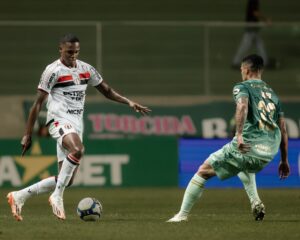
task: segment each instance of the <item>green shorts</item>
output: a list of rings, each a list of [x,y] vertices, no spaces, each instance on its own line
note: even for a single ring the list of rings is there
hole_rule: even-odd
[[[263,159],[258,156],[242,154],[238,151],[236,145],[231,142],[224,146],[219,150],[211,154],[207,160],[207,161],[213,168],[217,175],[221,180],[229,178],[233,176],[236,176],[239,172],[244,171],[248,172],[255,173],[263,169],[272,159]]]

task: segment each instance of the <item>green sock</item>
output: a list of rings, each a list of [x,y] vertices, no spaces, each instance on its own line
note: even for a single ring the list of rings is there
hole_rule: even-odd
[[[188,215],[196,201],[200,198],[204,189],[204,185],[206,181],[205,179],[196,174],[195,174],[191,180],[190,181],[185,191],[181,207],[180,212],[180,214],[184,215]]]
[[[261,201],[258,195],[256,184],[255,175],[254,173],[242,172],[241,171],[238,175],[238,176],[242,182],[244,186],[244,188],[247,194],[251,204],[255,201]]]

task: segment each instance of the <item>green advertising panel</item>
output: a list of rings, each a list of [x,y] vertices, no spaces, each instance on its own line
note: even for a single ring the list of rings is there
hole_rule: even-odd
[[[152,113],[148,116],[142,116],[133,112],[130,108],[124,105],[116,104],[87,103],[84,115],[85,129],[85,136],[91,139],[114,138],[118,139],[127,138],[157,136],[163,137],[174,136],[172,137],[184,136],[208,138],[231,138],[235,131],[234,120],[235,104],[232,100],[227,102],[210,102],[205,104],[201,104],[185,106],[157,106],[151,107]],[[285,114],[289,137],[292,138],[300,138],[299,124],[300,120],[300,103],[296,102],[294,103],[283,103],[283,109]]]
[[[74,182],[74,186],[100,186],[111,187],[134,186],[177,186],[177,180],[178,165],[177,160],[177,140],[174,138],[161,138],[154,137],[150,138],[142,138],[130,140],[89,140],[84,142],[86,150]],[[27,155],[23,157],[20,156],[21,149],[19,140],[0,140],[0,187],[23,187],[50,176],[57,175],[56,143],[53,139],[45,139],[39,140],[35,140],[31,149]]]
[[[234,121],[235,103],[232,101],[222,102],[211,102],[203,104],[190,105],[186,106],[149,106],[153,110],[149,116],[142,116],[134,112],[132,109],[125,105],[110,103],[88,102],[86,105],[84,115],[84,124],[85,128],[84,137],[90,139],[131,139],[141,137],[151,137],[155,136],[162,137],[171,137],[186,136],[208,138],[225,138],[232,137],[234,130]],[[299,126],[300,122],[300,102],[293,102],[291,103],[283,103],[283,109],[285,114],[289,137],[292,138],[300,138]],[[25,115],[27,115],[32,102],[25,102]],[[38,120],[41,126],[45,123],[46,119],[42,117]],[[45,111],[41,116],[46,116]]]

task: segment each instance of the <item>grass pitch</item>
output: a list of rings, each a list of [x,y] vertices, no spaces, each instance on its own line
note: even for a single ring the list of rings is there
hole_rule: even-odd
[[[24,220],[17,223],[11,215],[5,196],[11,190],[5,189],[0,190],[0,238],[5,240],[16,239],[24,240],[31,239],[66,239],[99,239],[142,240],[153,239],[157,240],[180,239],[213,239],[262,239],[267,240],[288,239],[300,239],[300,189],[260,190],[260,194],[266,206],[267,213],[263,222],[255,222],[251,214],[249,204],[244,190],[240,189],[205,190],[204,194],[193,210],[188,222],[184,223],[166,223],[165,221],[176,213],[180,205],[184,190],[175,188],[145,188],[141,189],[131,188],[112,189],[90,188],[70,188],[65,193],[65,206],[67,218],[65,221],[60,221],[55,218],[48,203],[48,194],[32,198],[25,205],[23,209]],[[83,198],[88,196],[95,197],[102,202],[104,209],[102,219],[97,222],[83,222],[76,214],[77,203]]]

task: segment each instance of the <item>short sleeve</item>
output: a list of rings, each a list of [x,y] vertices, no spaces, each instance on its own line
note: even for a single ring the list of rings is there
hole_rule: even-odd
[[[38,89],[44,90],[45,92],[50,93],[51,90],[57,81],[57,73],[56,73],[52,71],[48,68],[46,68],[41,77],[38,87]]]
[[[98,85],[103,81],[102,77],[99,73],[94,67],[90,66],[90,75],[91,73],[90,79],[88,83],[90,83],[88,84],[92,86],[96,86]]]
[[[248,89],[242,84],[236,84],[233,89],[233,97],[236,102],[239,98],[244,96],[245,97],[249,97]]]

